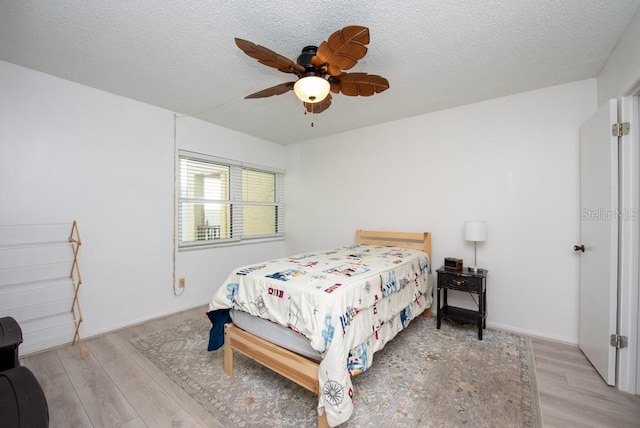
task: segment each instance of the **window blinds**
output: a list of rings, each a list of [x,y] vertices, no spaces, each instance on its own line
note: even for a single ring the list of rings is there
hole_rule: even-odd
[[[282,236],[282,189],[283,173],[276,170],[189,152],[179,151],[178,189],[178,238],[180,247],[242,240],[243,239]]]

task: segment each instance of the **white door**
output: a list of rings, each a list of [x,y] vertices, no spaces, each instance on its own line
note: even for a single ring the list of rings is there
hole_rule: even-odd
[[[616,369],[616,348],[610,345],[610,334],[616,334],[617,306],[618,210],[618,138],[612,136],[611,128],[613,123],[617,123],[617,100],[611,100],[582,125],[580,142],[581,196],[581,241],[577,251],[582,250],[580,270],[579,347],[609,385],[615,385]]]

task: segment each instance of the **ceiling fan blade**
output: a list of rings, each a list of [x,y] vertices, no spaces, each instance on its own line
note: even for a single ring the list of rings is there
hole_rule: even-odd
[[[329,93],[325,99],[317,103],[309,103],[303,102],[303,104],[306,108],[307,112],[316,114],[324,111],[329,108],[332,102],[332,98]]]
[[[331,35],[328,40],[321,43],[312,62],[316,68],[327,66],[327,72],[333,76],[337,76],[341,74],[342,70],[347,70],[353,67],[357,61],[366,55],[367,51],[366,45],[370,42],[369,28],[360,26],[347,26]]]
[[[339,84],[340,92],[349,96],[370,96],[384,91],[389,88],[389,83],[387,79],[381,76],[364,73],[345,73],[339,77]]]
[[[256,92],[245,97],[245,99],[249,99],[269,97],[271,96],[283,94],[293,89],[295,82],[288,82],[280,84],[275,86]]]
[[[289,73],[294,73],[293,69],[301,74],[306,70],[303,67],[291,60],[269,49],[246,40],[235,38],[236,45],[246,54],[263,64],[277,69],[282,72]]]
[[[330,78],[332,79],[329,79],[330,85],[330,91],[334,93],[339,94],[341,89],[340,81],[334,78]]]

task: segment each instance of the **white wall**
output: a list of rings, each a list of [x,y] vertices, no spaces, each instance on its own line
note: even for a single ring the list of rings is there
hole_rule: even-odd
[[[188,278],[185,293],[179,297],[173,296],[173,213],[174,121],[172,112],[0,61],[0,225],[69,222],[78,220],[83,244],[80,251],[80,265],[84,283],[81,294],[84,323],[81,330],[84,338],[208,302],[213,289],[232,268],[250,261],[281,255],[284,244],[280,242],[178,254],[177,275]],[[276,167],[283,167],[283,147],[191,119],[178,119],[178,147]],[[25,335],[24,349],[29,349],[29,336]]]
[[[79,221],[83,242],[80,258],[84,283],[82,294],[85,337],[205,303],[233,267],[294,252],[352,242],[355,228],[432,231],[436,265],[446,256],[472,258],[472,246],[462,240],[463,220],[482,218],[489,222],[489,240],[479,246],[479,263],[489,269],[489,324],[572,342],[577,341],[577,305],[578,261],[571,248],[578,238],[578,128],[596,108],[595,80],[587,80],[398,121],[299,144],[284,147],[189,118],[177,118],[177,146],[173,139],[173,113],[0,61],[0,224]],[[177,276],[187,277],[187,289],[181,297],[172,293],[173,235],[173,165],[176,147],[287,170],[287,243],[277,242],[177,253]]]
[[[596,110],[596,89],[595,78],[397,121],[289,146],[288,187],[287,200],[293,201],[287,208],[287,252],[298,252],[353,242],[356,228],[385,230],[433,231],[433,262],[438,267],[445,257],[461,257],[468,264],[473,259],[473,246],[462,239],[464,220],[485,219],[488,223],[488,240],[478,245],[478,263],[488,269],[488,323],[494,326],[574,343],[578,337],[578,257],[571,248],[579,239],[579,126]]]

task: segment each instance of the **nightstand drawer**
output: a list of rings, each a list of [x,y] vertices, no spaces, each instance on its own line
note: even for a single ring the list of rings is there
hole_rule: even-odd
[[[480,292],[482,285],[482,278],[476,277],[468,277],[462,276],[458,274],[449,274],[440,272],[438,278],[439,282],[438,286],[463,291]]]

